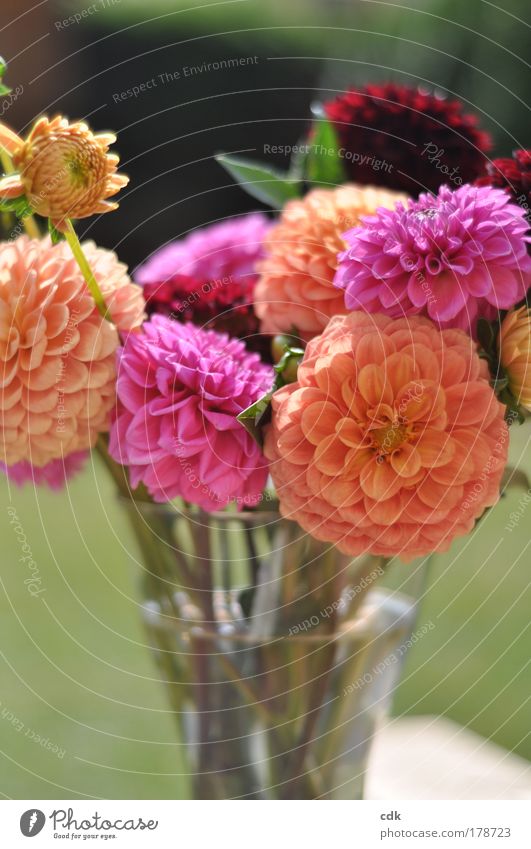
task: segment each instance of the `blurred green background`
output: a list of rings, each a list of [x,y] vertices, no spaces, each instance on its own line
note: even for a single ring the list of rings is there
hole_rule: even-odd
[[[168,238],[223,215],[250,208],[251,201],[228,182],[211,160],[216,150],[259,149],[263,138],[279,144],[295,142],[304,128],[314,91],[327,92],[370,79],[397,79],[428,83],[461,96],[494,134],[497,154],[529,144],[526,98],[529,86],[527,2],[506,2],[503,9],[482,0],[412,0],[408,8],[389,2],[240,1],[216,3],[151,0],[147,14],[143,0],[112,0],[78,24],[58,29],[58,21],[91,3],[51,2],[34,6],[25,0],[3,0],[0,51],[9,60],[9,84],[24,83],[24,94],[4,118],[20,129],[40,111],[62,109],[72,116],[90,115],[93,126],[119,130],[121,155],[133,182],[119,213],[88,224],[88,232],[133,265]],[[0,631],[0,757],[2,761],[1,795],[16,798],[181,798],[184,794],[180,749],[140,624],[137,552],[105,471],[95,462],[61,494],[12,489],[2,480]],[[394,711],[444,714],[530,759],[529,736],[529,512],[510,533],[505,527],[524,492],[513,490],[483,519],[478,532],[435,561],[418,622],[436,624],[410,652]],[[112,94],[168,68],[257,52],[262,61],[245,76],[202,75],[150,99],[113,103]],[[28,575],[6,509],[15,508],[41,574],[44,594],[32,599],[23,581]],[[512,463],[531,472],[528,424],[512,430]]]
[[[107,798],[181,798],[185,792],[179,746],[157,672],[148,651],[140,623],[137,551],[105,470],[96,464],[70,485],[67,493],[55,495],[29,489],[9,491],[2,481],[2,591],[0,595],[0,742],[3,795],[16,798],[98,797]],[[526,491],[513,489],[483,519],[476,534],[452,547],[450,554],[433,559],[428,589],[419,612],[418,626],[431,622],[435,626],[410,650],[400,688],[396,694],[394,712],[445,714],[515,752],[531,759],[529,736],[529,561],[529,517],[525,512],[514,531],[504,529]],[[45,593],[33,599],[24,584],[28,569],[19,561],[20,547],[7,515],[7,506],[14,506],[40,572]],[[512,462],[531,473],[530,456],[523,460],[531,430],[528,424],[512,431]],[[33,739],[35,733],[59,748],[58,755],[42,747]]]

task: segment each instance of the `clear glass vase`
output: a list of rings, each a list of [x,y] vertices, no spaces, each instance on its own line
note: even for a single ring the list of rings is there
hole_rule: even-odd
[[[349,559],[328,544],[309,537],[296,524],[280,517],[273,502],[261,509],[208,514],[204,512],[124,499],[141,551],[145,569],[142,582],[144,621],[186,752],[191,797],[201,799],[247,798],[252,799],[362,799],[369,749],[378,720],[388,709],[416,612],[415,600],[403,593],[377,587],[386,565],[379,557]]]

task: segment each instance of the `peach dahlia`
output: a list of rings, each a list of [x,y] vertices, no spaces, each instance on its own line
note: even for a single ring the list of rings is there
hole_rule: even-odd
[[[266,434],[265,449],[284,516],[294,520],[316,538],[334,543],[346,554],[370,553],[407,560],[435,551],[446,551],[453,539],[471,532],[475,519],[498,500],[500,479],[507,459],[508,436],[503,407],[490,388],[487,364],[479,358],[471,338],[459,329],[439,330],[429,319],[417,316],[395,320],[381,314],[356,313],[331,319],[324,333],[310,342],[299,369],[297,382],[284,387],[273,395],[273,418]]]
[[[322,332],[331,317],[346,312],[343,293],[338,291],[333,284],[335,271],[338,265],[337,255],[347,247],[342,234],[359,224],[363,215],[371,214],[381,207],[392,209],[397,201],[407,202],[407,196],[392,191],[365,186],[345,185],[335,189],[314,189],[302,199],[289,201],[284,208],[278,222],[269,232],[265,241],[266,257],[257,266],[261,276],[255,289],[255,310],[264,333],[291,333],[295,330],[305,341]]]
[[[16,241],[0,243],[0,461],[10,466],[25,460],[39,468],[72,453],[88,449],[95,443],[98,433],[108,429],[115,398],[116,371],[115,360],[119,340],[117,328],[128,331],[137,327],[142,321],[143,301],[139,287],[132,284],[113,254],[89,244],[87,252],[93,265],[94,273],[104,291],[115,325],[103,319],[97,309],[75,260],[64,242],[53,246],[49,239],[33,240],[21,235]]]

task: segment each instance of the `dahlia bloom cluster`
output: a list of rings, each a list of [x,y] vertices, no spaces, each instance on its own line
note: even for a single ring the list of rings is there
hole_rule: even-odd
[[[256,265],[263,255],[263,243],[270,226],[267,217],[259,212],[205,227],[156,251],[135,273],[135,279],[143,288],[148,314],[165,314],[182,321],[190,321],[200,326],[227,332],[246,341],[248,347],[254,348],[260,340],[257,336],[258,322],[253,309],[253,297],[257,276]]]
[[[399,554],[405,560],[435,551],[446,551],[453,538],[469,533],[477,516],[498,500],[500,479],[507,459],[508,436],[503,407],[490,388],[487,364],[478,357],[471,338],[460,329],[441,330],[424,317],[393,319],[385,315],[358,312],[332,319],[324,333],[310,342],[298,372],[298,380],[274,393],[273,419],[264,442],[283,515],[298,522],[311,536],[334,543],[347,554],[373,553],[389,557]]]
[[[345,152],[344,159],[349,178],[356,182],[384,186],[417,195],[421,191],[435,191],[446,181],[445,175],[452,174],[455,186],[473,180],[482,173],[487,153],[492,145],[489,135],[478,128],[476,116],[465,113],[462,102],[410,86],[388,83],[382,85],[372,84],[356,89],[351,89],[324,105],[324,111],[334,126],[341,146]],[[347,154],[358,153],[358,159]]]
[[[88,244],[85,249],[92,262],[94,273],[107,297],[113,323],[103,320],[97,310],[81,273],[66,244],[52,245],[48,238],[34,241],[22,236],[12,242],[0,243],[0,362],[2,377],[0,389],[1,459],[8,467],[25,461],[39,468],[75,452],[83,451],[93,446],[99,433],[108,430],[115,394],[118,329],[127,332],[139,326],[143,318],[143,301],[140,288],[131,283],[124,267],[112,253]]]
[[[362,216],[375,212],[380,207],[392,208],[398,200],[406,201],[406,196],[389,191],[351,185],[345,185],[333,190],[317,189],[309,192],[303,199],[289,201],[282,211],[278,223],[270,231],[265,241],[266,258],[259,264],[260,276],[255,293],[255,311],[261,322],[261,328],[264,333],[290,333],[294,331],[306,341],[322,331],[331,317],[346,312],[343,295],[332,286],[339,254],[345,247],[343,232],[360,223]]]
[[[475,335],[477,317],[495,318],[498,310],[508,309],[524,297],[531,283],[531,259],[527,253],[528,226],[523,209],[510,201],[508,194],[501,189],[465,185],[454,191],[443,185],[436,196],[424,194],[407,204],[398,203],[393,210],[380,209],[374,216],[365,218],[363,224],[343,234],[348,246],[340,255],[335,285],[344,291],[346,309],[385,313],[394,317],[418,314],[426,315],[443,327],[459,327]]]
[[[281,512],[312,535],[352,555],[365,553],[407,559],[447,549],[454,538],[468,534],[485,509],[496,502],[508,447],[505,405],[531,409],[531,320],[525,301],[531,280],[528,226],[530,160],[526,150],[484,168],[489,139],[457,102],[393,84],[348,92],[324,106],[357,184],[329,185],[330,169],[302,165],[300,181],[289,178],[290,198],[311,177],[319,187],[287,202],[274,225],[260,212],[206,227],[155,252],[136,272],[136,286],[114,254],[88,242],[81,248],[67,219],[114,209],[110,199],[127,181],[116,173],[118,158],[107,151],[115,136],[93,134],[86,125],[41,118],[25,141],[0,123],[0,143],[12,158],[16,174],[0,179],[0,203],[25,196],[35,210],[65,230],[70,245],[23,237],[0,245],[1,468],[17,485],[29,481],[57,488],[82,467],[99,434],[110,432],[109,454],[127,468],[132,490],[142,485],[155,503],[178,498],[208,511],[258,506],[269,475],[276,486]],[[439,183],[452,166],[466,183],[454,189]],[[447,171],[439,170],[420,145],[436,146]],[[254,351],[266,352],[273,334],[277,366],[271,367]],[[347,151],[372,152],[372,163],[346,156]],[[307,344],[306,351],[290,348],[293,334]],[[264,436],[263,448],[238,419],[240,415],[253,433]],[[486,339],[483,359],[474,339]],[[390,167],[374,169],[374,160],[385,160]]]
[[[235,417],[272,388],[273,369],[261,363],[257,354],[247,352],[243,342],[213,331],[175,322],[164,316],[154,316],[144,325],[142,334],[131,334],[120,351],[117,387],[118,405],[112,429],[109,450],[114,460],[128,466],[133,488],[143,482],[155,501],[163,502],[178,496],[207,510],[219,510],[232,502],[239,508],[256,505],[261,499],[268,472],[261,450]]]

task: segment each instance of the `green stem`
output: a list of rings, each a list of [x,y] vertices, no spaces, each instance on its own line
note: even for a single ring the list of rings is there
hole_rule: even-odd
[[[12,174],[14,172],[14,168],[10,157],[6,150],[0,146],[0,157],[3,169],[6,175]]]
[[[331,634],[328,644],[323,647],[322,653],[322,666],[315,679],[309,694],[307,709],[301,736],[291,755],[288,773],[289,777],[284,792],[283,798],[296,798],[296,791],[300,782],[305,780],[306,774],[304,764],[313,740],[313,735],[322,711],[323,701],[334,667],[337,648],[337,638]]]
[[[241,678],[236,668],[228,657],[221,653],[217,656],[230,680],[239,689],[247,704],[267,723],[271,723],[274,717],[261,701],[259,696],[249,684]],[[131,490],[125,469],[117,463],[110,457],[105,437],[100,435],[97,445],[98,452],[115,482],[121,495],[132,501],[151,501],[147,493]],[[209,626],[214,626],[214,612],[212,606],[212,593],[207,591],[205,600],[205,587],[200,587],[204,592],[193,593],[194,586],[188,585],[186,591],[191,594],[202,611]],[[208,556],[208,541],[205,537],[202,528],[199,533],[194,534],[196,545],[197,557],[204,561]],[[159,572],[158,576],[166,590],[165,594],[171,605],[173,597],[172,591],[167,589],[168,582],[165,576]],[[137,534],[137,538],[143,539],[144,535],[139,532],[144,525],[133,523]],[[189,569],[184,577],[189,581],[193,581],[193,577]],[[215,638],[215,633],[210,634],[208,626],[204,631],[206,636]],[[147,535],[153,533],[153,527],[147,527]],[[202,608],[206,600],[206,616]],[[211,565],[209,561],[208,566],[208,574],[210,574]],[[158,557],[152,558],[157,563]],[[157,517],[154,512],[153,520]],[[159,527],[161,534],[163,529]]]
[[[35,239],[41,239],[41,233],[33,215],[27,215],[22,218],[22,223],[27,234],[30,238]]]
[[[82,273],[91,294],[101,315],[107,320],[111,321],[110,315],[101,291],[83,250],[76,233],[71,220],[67,218],[66,225],[65,236],[74,257]]]
[[[348,609],[348,615],[351,619],[354,613],[362,606],[368,593],[373,589],[375,584],[386,570],[392,559],[377,555],[366,555],[360,567],[356,570],[352,576],[352,590],[355,591],[352,596]]]

